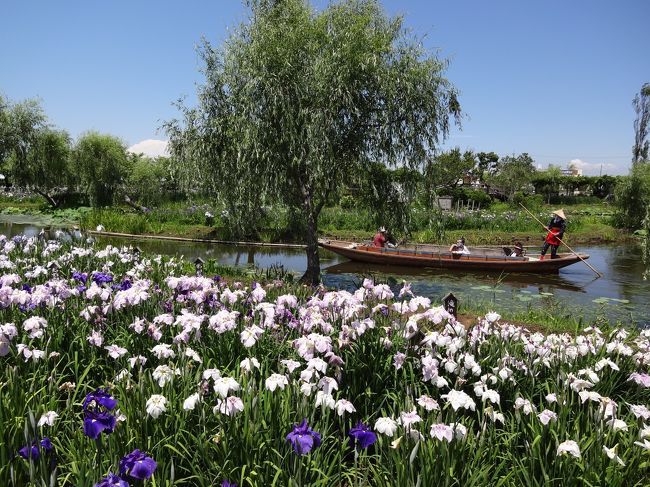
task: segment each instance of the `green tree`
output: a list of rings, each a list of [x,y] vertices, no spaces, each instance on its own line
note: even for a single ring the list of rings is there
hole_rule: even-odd
[[[616,216],[616,223],[621,226],[633,229],[640,229],[647,214],[647,208],[650,204],[650,165],[647,164],[649,147],[648,135],[650,128],[650,84],[645,83],[638,94],[633,98],[633,106],[637,117],[634,122],[635,140],[633,147],[633,158],[629,176],[622,178],[620,183],[616,187],[616,202],[618,209]]]
[[[535,189],[535,194],[545,195],[548,203],[550,203],[551,196],[559,194],[560,184],[563,178],[562,172],[559,166],[550,165],[546,170],[535,174],[531,182]]]
[[[0,169],[1,171],[10,151],[10,109],[9,100],[0,92]]]
[[[21,162],[17,157],[12,160],[10,172],[14,183],[22,187],[28,188],[41,196],[53,207],[58,207],[58,202],[53,192],[69,185],[72,180],[72,174],[70,167],[71,140],[67,132],[46,128],[37,130],[32,134],[30,146]]]
[[[492,152],[480,152],[476,154],[477,162],[473,172],[474,175],[479,178],[480,181],[484,181],[486,176],[494,173],[498,167],[499,157],[496,153]]]
[[[618,226],[633,229],[637,229],[641,228],[643,220],[646,215],[646,210],[650,205],[650,164],[636,163],[632,167],[628,176],[621,178],[620,182],[616,185],[615,201],[618,208],[616,216],[616,222]]]
[[[449,193],[460,184],[462,183],[464,177],[470,173],[476,164],[476,158],[472,151],[461,152],[460,148],[457,147],[440,154],[430,160],[425,167],[425,177],[428,187],[438,190],[442,189],[445,193]]]
[[[645,83],[638,94],[633,98],[633,106],[636,114],[636,118],[634,122],[635,138],[635,142],[633,146],[633,164],[648,161],[648,156],[650,141],[648,141],[648,135],[650,128],[650,83]]]
[[[12,166],[19,166],[27,163],[28,155],[34,144],[40,131],[47,128],[47,119],[38,101],[34,100],[26,100],[22,102],[14,103],[0,95],[0,166],[6,167],[10,162]]]
[[[160,204],[163,200],[168,189],[166,177],[168,177],[167,162],[167,158],[163,157],[152,158],[139,154],[129,154],[130,166],[130,170],[125,179],[123,190],[125,198],[129,202],[132,200],[148,207]]]
[[[233,32],[221,48],[215,48],[205,40],[201,49],[206,79],[198,94],[199,106],[193,109],[181,107],[184,120],[166,123],[172,153],[185,169],[185,184],[202,184],[217,194],[233,209],[231,216],[250,226],[256,210],[264,203],[279,202],[296,209],[306,227],[307,269],[302,282],[317,283],[320,278],[317,232],[319,214],[331,193],[373,161],[394,165],[419,166],[447,134],[451,116],[459,117],[460,109],[454,88],[444,76],[448,63],[424,51],[421,43],[407,35],[401,18],[388,18],[376,0],[350,0],[332,4],[317,13],[306,0],[263,1],[250,0],[251,14],[248,21]]]
[[[510,201],[516,192],[527,190],[536,172],[533,159],[525,152],[517,156],[506,156],[501,158],[496,173],[488,178],[488,182],[493,186],[497,187],[506,194]]]
[[[374,227],[384,226],[388,228],[391,233],[409,234],[410,229],[413,204],[419,194],[418,189],[422,179],[422,175],[419,171],[403,167],[393,170],[386,167],[383,163],[376,162],[365,165],[364,172],[358,179],[358,191],[357,198],[359,206],[370,210],[374,217]]]
[[[127,156],[125,144],[116,137],[95,132],[88,132],[80,137],[75,146],[73,153],[73,163],[83,192],[87,194],[93,206],[104,206],[111,205],[121,193],[124,182],[130,172],[132,164]]]

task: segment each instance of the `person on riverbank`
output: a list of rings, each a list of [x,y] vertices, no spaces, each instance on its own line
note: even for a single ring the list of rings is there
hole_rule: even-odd
[[[465,245],[465,241],[464,237],[461,237],[458,241],[450,246],[449,251],[455,254],[461,254],[468,255],[471,253],[470,252],[469,248]]]
[[[566,229],[566,217],[562,209],[553,212],[553,216],[550,221],[547,227],[548,233],[545,238],[541,253],[540,259],[543,260],[546,253],[549,247],[551,248],[551,259],[557,258],[557,251],[560,245]]]

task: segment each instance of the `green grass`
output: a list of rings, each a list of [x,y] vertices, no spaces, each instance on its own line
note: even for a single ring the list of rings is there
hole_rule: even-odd
[[[222,210],[204,199],[194,202],[168,202],[145,214],[137,212],[129,207],[116,207],[92,210],[85,208],[52,211],[36,199],[30,199],[23,202],[0,201],[0,212],[7,214],[27,213],[37,215],[49,215],[61,221],[78,223],[82,228],[92,230],[101,224],[109,231],[123,233],[189,237],[194,238],[231,240],[236,239],[300,243],[304,241],[304,229],[297,219],[285,208],[274,208],[266,211],[259,234],[245,238],[234,235],[220,216]],[[510,244],[518,240],[528,245],[540,245],[545,232],[540,225],[522,211],[510,204],[497,202],[485,210],[470,212],[464,211],[443,213],[436,229],[430,228],[429,213],[421,208],[413,207],[410,241],[418,243],[448,243],[464,235],[469,245],[493,245]],[[604,203],[564,206],[569,219],[566,237],[567,244],[598,243],[616,242],[627,236],[612,226],[613,207]],[[367,210],[356,208],[327,207],[323,209],[319,219],[319,234],[324,237],[353,240],[366,240],[372,238],[378,224]],[[544,224],[555,207],[546,205],[532,211]],[[213,226],[205,226],[205,211],[209,211],[215,216]]]

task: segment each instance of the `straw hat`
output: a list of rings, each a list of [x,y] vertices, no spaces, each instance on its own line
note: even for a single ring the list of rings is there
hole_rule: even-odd
[[[553,214],[558,216],[559,217],[564,220],[566,220],[566,217],[563,211],[563,209],[561,209],[554,211]]]

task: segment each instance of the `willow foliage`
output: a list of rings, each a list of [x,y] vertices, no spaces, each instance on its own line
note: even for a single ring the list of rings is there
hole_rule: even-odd
[[[405,31],[402,18],[388,18],[376,0],[350,0],[332,4],[317,13],[306,0],[249,1],[250,17],[218,48],[205,41],[199,50],[204,63],[205,83],[198,89],[198,106],[191,108],[180,106],[183,117],[166,124],[172,152],[184,169],[186,187],[202,187],[218,195],[230,208],[231,214],[242,230],[252,227],[262,205],[279,202],[298,209],[305,222],[309,281],[316,282],[319,276],[316,227],[319,213],[329,196],[339,185],[363,172],[369,162],[420,167],[426,157],[448,133],[451,116],[459,117],[460,109],[454,88],[444,76],[447,62],[427,53],[419,42]]]

